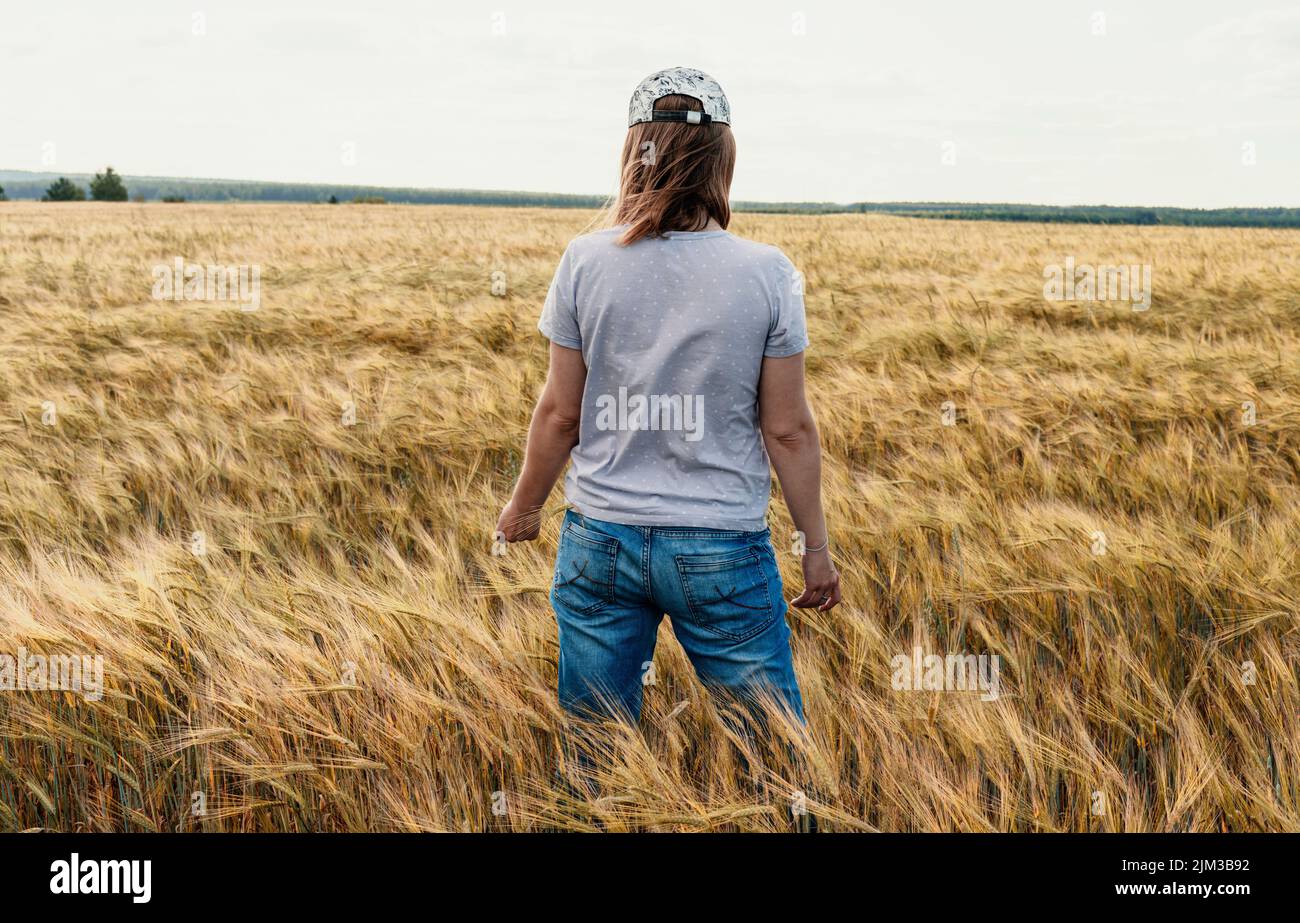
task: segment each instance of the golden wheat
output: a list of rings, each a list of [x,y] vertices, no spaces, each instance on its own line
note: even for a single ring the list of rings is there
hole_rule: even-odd
[[[827,830],[1300,830],[1300,699],[1296,679],[1300,573],[1300,233],[931,222],[870,216],[739,216],[734,231],[781,246],[805,273],[810,320],[809,387],[826,450],[826,505],[847,601],[831,613],[790,612],[812,737],[801,760],[754,753],[747,765],[665,625],[640,733],[611,727],[591,798],[567,783],[555,694],[556,631],[546,597],[562,499],[554,493],[541,541],[491,555],[491,530],[516,472],[547,352],[534,323],[558,254],[590,213],[407,206],[4,204],[0,212],[0,650],[103,655],[104,697],[49,691],[0,691],[0,827],[105,830],[786,830],[785,801],[801,790]],[[1072,255],[1080,262],[1153,264],[1152,307],[1044,301],[1043,267]],[[180,257],[194,263],[262,267],[262,308],[153,301],[151,267]],[[894,690],[890,658],[914,648],[999,655],[1002,696]],[[785,508],[776,500],[771,521],[789,598],[798,580]],[[493,272],[504,272],[507,294],[492,294]]]

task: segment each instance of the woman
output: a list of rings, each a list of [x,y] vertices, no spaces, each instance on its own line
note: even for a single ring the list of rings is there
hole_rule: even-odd
[[[564,518],[551,596],[559,627],[559,697],[567,711],[587,716],[615,714],[635,723],[641,708],[643,673],[651,669],[658,625],[665,612],[702,682],[712,691],[748,700],[771,696],[803,722],[803,706],[792,664],[782,587],[765,520],[770,494],[769,458],[778,475],[795,527],[804,534],[803,590],[791,605],[828,610],[840,601],[839,578],[831,559],[820,495],[820,448],[814,420],[805,399],[803,353],[808,344],[800,275],[778,249],[730,235],[729,190],[736,156],[728,102],[717,82],[696,69],[674,68],[647,77],[632,96],[614,227],[574,239],[563,254],[538,325],[551,342],[549,374],[530,425],[524,467],[496,528],[507,542],[537,538],[542,507],[567,460],[566,499],[572,508]]]

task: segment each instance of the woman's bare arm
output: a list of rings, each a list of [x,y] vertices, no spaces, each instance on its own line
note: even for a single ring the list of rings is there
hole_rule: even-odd
[[[801,558],[805,588],[790,604],[797,607],[829,610],[841,601],[839,578],[831,558],[821,495],[821,450],[815,420],[806,400],[804,384],[804,358],[802,352],[793,356],[764,359],[759,384],[759,406],[760,426],[767,451],[777,475],[794,525],[804,534],[807,548],[812,549]]]
[[[533,413],[527,440],[524,463],[511,499],[498,518],[497,531],[503,534],[506,541],[527,541],[537,537],[540,530],[540,513],[573,448],[578,443],[582,398],[587,371],[581,352],[551,343],[547,381]]]

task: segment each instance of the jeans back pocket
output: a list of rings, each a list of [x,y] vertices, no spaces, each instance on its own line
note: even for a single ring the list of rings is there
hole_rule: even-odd
[[[690,617],[700,627],[734,641],[744,641],[769,627],[776,617],[768,577],[761,557],[753,547],[718,554],[696,555],[676,555],[675,559]]]
[[[562,530],[551,594],[553,602],[581,614],[590,613],[614,599],[616,558],[619,545],[617,539],[588,530],[569,521]]]

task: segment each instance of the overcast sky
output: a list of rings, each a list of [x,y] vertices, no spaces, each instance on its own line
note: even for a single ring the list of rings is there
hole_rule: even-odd
[[[605,0],[539,3],[357,0],[133,0],[127,3],[6,0],[0,20],[0,169],[89,172],[109,164],[128,174],[592,193],[612,192],[630,92],[644,75],[668,65],[697,66],[717,78],[730,98],[739,153],[733,198],[753,200],[916,200],[1217,206],[1300,205],[1300,7],[1295,0],[987,0],[954,0],[613,3]]]

